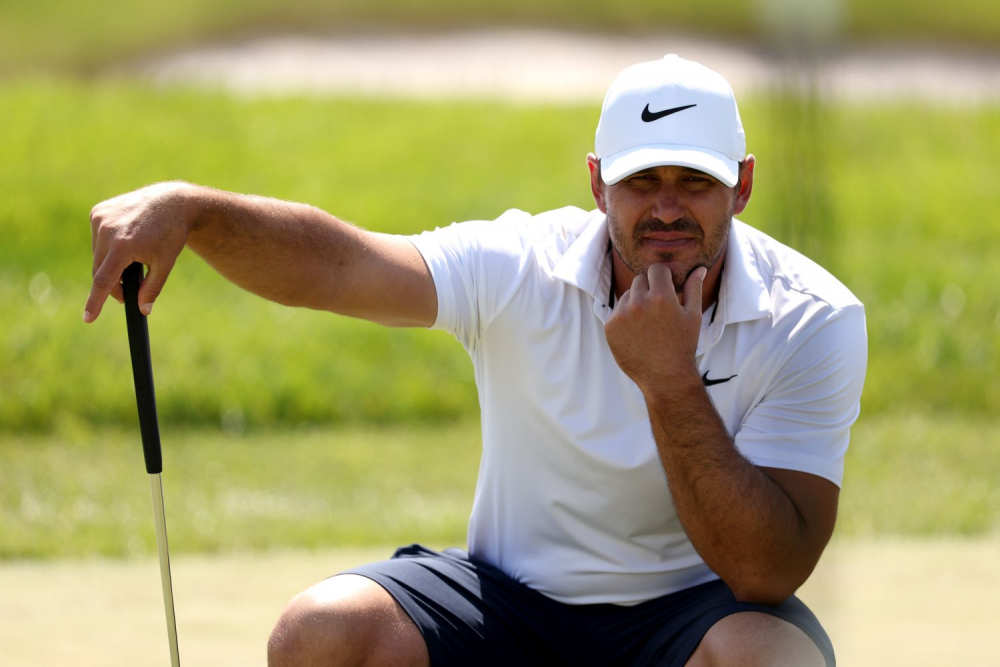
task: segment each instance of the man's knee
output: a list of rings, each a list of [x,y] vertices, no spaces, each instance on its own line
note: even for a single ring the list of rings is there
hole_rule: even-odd
[[[770,614],[755,612],[741,612],[724,617],[709,629],[688,663],[688,667],[713,667],[727,665],[765,666],[772,667],[825,667],[826,662],[822,654],[811,638],[795,625]]]
[[[282,613],[268,641],[268,664],[272,667],[319,665],[363,665],[368,664],[429,665],[426,646],[418,630],[409,617],[383,588],[369,579],[355,575],[341,575],[316,584],[291,600]]]

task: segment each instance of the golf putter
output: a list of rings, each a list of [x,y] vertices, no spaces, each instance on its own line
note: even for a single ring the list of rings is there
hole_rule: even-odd
[[[150,479],[155,525],[168,638],[172,667],[179,667],[179,657],[163,498],[161,479],[162,459],[156,409],[147,322],[146,317],[139,309],[138,293],[143,277],[144,266],[136,261],[123,271],[122,280],[129,343],[145,464]]]

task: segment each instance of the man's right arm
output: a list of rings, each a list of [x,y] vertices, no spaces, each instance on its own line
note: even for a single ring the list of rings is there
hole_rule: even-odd
[[[312,206],[254,196],[240,195],[178,182],[156,184],[100,203],[91,212],[92,240],[94,257],[92,289],[86,305],[84,320],[90,322],[97,318],[109,294],[121,301],[120,273],[135,260],[150,267],[139,293],[140,307],[152,306],[184,245],[189,246],[227,279],[258,295],[282,304],[330,311],[391,326],[431,326],[437,317],[437,298],[433,280],[419,252],[406,238],[363,231]]]

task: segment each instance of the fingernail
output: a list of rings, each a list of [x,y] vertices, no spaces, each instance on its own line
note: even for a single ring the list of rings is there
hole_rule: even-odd
[[[90,323],[92,320],[90,311],[85,311],[83,315],[83,319],[84,323]]]
[[[153,303],[146,303],[148,304],[143,304],[140,308],[140,310],[143,314],[147,316],[151,313]]]
[[[700,270],[701,275],[699,279],[704,280],[706,275],[707,275],[708,269],[705,267],[701,267]]]

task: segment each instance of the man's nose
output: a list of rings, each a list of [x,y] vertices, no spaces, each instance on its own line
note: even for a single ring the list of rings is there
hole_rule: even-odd
[[[654,194],[654,198],[651,212],[653,217],[665,221],[671,221],[679,218],[685,216],[685,208],[683,204],[681,194],[676,186],[670,183],[660,183]]]

